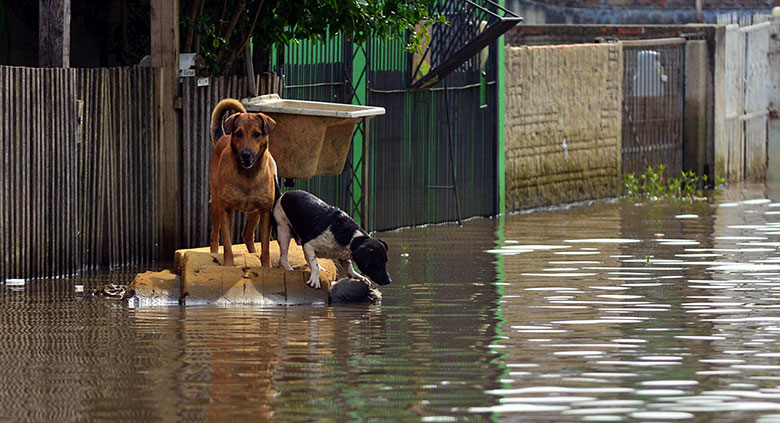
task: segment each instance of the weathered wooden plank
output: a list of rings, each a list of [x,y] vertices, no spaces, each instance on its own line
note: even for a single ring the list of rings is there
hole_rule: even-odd
[[[163,0],[151,0],[151,32],[152,46],[151,50],[152,66],[162,69],[160,84],[159,109],[161,113],[159,131],[159,191],[158,198],[159,204],[160,254],[165,257],[172,257],[173,251],[181,245],[181,202],[182,194],[180,182],[180,159],[179,116],[174,104],[179,95],[178,86],[179,25],[178,16],[179,3]]]
[[[70,0],[39,0],[39,67],[69,67],[70,43],[70,32],[71,4]]]

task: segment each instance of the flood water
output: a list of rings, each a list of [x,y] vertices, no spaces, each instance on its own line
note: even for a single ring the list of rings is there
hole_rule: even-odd
[[[134,269],[67,280],[30,281],[23,287],[0,286],[0,421],[290,421],[294,422],[611,421],[780,422],[780,188],[732,187],[708,203],[642,203],[614,201],[465,222],[464,226],[445,225],[408,229],[380,234],[390,245],[392,285],[383,288],[383,304],[330,307],[216,307],[204,306],[129,308],[126,304],[75,291],[82,284],[85,292],[106,282],[127,282]]]

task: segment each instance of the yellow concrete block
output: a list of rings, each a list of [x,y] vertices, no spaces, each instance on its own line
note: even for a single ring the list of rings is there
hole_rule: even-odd
[[[320,273],[322,287],[319,291],[309,287],[305,284],[310,272],[302,270],[287,271],[278,267],[261,267],[258,254],[248,254],[244,246],[234,246],[234,259],[236,266],[222,266],[222,254],[211,254],[208,248],[202,248],[176,251],[175,267],[181,273],[182,295],[186,304],[251,304],[284,305],[323,303],[328,304],[328,290],[331,280],[337,276],[337,268],[331,260],[319,260],[321,266],[329,271]],[[297,269],[307,269],[300,247],[290,246],[299,250],[297,254],[290,252],[290,263]],[[278,248],[271,248],[272,265],[278,263]]]
[[[185,254],[191,252],[206,253],[210,257],[200,256],[196,257],[199,264],[204,263],[208,263],[221,264],[223,261],[223,247],[220,246],[217,254],[210,254],[210,247],[205,247],[177,250],[174,257],[174,273],[178,274],[182,274]],[[255,243],[257,253],[253,255],[248,254],[244,243],[232,246],[236,266],[260,266],[259,258],[261,249],[260,243]],[[302,252],[302,248],[294,243],[290,244],[288,259],[290,264],[296,270],[309,270],[308,265]],[[322,272],[320,277],[326,279],[331,282],[336,279],[337,268],[335,264],[332,260],[324,259],[318,259],[320,265],[328,271]],[[279,255],[278,242],[272,241],[269,246],[270,257],[272,267],[278,267]]]
[[[158,272],[148,271],[137,275],[128,287],[128,291],[133,291],[134,295],[130,301],[135,301],[137,305],[173,305],[178,304],[181,297],[181,280],[179,276],[168,270]]]

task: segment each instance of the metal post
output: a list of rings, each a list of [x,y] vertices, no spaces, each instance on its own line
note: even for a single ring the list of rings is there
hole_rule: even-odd
[[[369,117],[363,117],[363,138],[362,161],[362,182],[361,205],[361,221],[363,228],[367,231],[372,231],[369,222],[369,170],[369,150],[370,146],[369,123]]]
[[[450,163],[452,171],[452,187],[454,191],[457,220],[458,224],[462,226],[460,209],[459,205],[458,196],[456,172],[456,169],[454,157],[454,151],[452,137],[452,125],[450,117],[450,105],[448,95],[448,90],[447,79],[445,76],[444,81],[444,96],[446,112],[447,128],[448,141],[450,158]]]
[[[247,74],[249,92],[250,92],[252,96],[258,96],[258,92],[256,83],[256,79],[253,65],[252,56],[252,47],[251,43],[247,43],[244,51],[245,57],[246,72]]]

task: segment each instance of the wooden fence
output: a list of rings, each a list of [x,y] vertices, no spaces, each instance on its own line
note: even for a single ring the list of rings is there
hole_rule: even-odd
[[[761,181],[766,178],[767,166],[767,124],[769,108],[769,81],[768,77],[769,61],[768,57],[770,25],[762,16],[740,18],[730,15],[724,15],[718,20],[722,23],[727,23],[723,43],[716,52],[715,135],[715,174],[730,181],[752,180]]]
[[[46,69],[11,67],[0,67],[0,184],[0,245],[2,252],[0,263],[0,281],[10,278],[49,277],[70,274],[78,270],[155,259],[157,255],[157,173],[156,153],[158,146],[156,124],[155,75],[151,68],[83,69]]]

